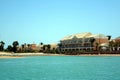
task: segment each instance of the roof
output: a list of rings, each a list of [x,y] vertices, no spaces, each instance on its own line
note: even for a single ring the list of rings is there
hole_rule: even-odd
[[[68,40],[75,38],[88,38],[92,37],[97,38],[109,38],[103,34],[93,34],[89,32],[83,32],[85,33],[80,33],[67,36],[66,36],[62,39],[61,40],[61,41]]]
[[[109,38],[103,34],[94,34],[88,37],[100,38]]]
[[[86,38],[90,36],[91,35],[93,35],[89,32],[83,32],[85,33],[80,33],[67,36],[66,36],[61,40],[68,40],[74,38]]]
[[[116,39],[120,39],[120,35],[119,37],[115,38]]]

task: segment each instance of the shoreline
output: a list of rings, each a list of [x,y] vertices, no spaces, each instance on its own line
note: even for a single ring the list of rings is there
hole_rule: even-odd
[[[0,52],[0,58],[21,58],[29,56],[120,56],[120,54],[86,54],[72,55],[58,54],[44,53],[12,53],[4,52]]]
[[[23,56],[0,56],[0,59],[7,58],[23,58]]]

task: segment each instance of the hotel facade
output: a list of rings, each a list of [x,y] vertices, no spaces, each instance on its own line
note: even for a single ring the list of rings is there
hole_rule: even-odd
[[[89,32],[84,32],[86,33],[80,33],[67,36],[60,40],[60,50],[63,52],[69,52],[80,51],[84,51],[82,50],[86,51],[95,50],[105,49],[106,50],[109,46],[109,41],[107,36],[102,34],[93,34]]]

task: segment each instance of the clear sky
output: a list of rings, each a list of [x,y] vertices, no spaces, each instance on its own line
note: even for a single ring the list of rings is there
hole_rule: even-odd
[[[92,32],[93,34],[102,33],[106,35],[112,35],[112,39],[113,38],[120,36],[120,0],[0,0],[0,41],[2,40],[7,44],[5,45],[12,44],[12,42],[17,40],[20,44],[23,43],[35,43],[39,44],[40,42],[47,43],[45,44],[50,43],[59,42],[59,40],[65,36],[72,34],[84,32]]]

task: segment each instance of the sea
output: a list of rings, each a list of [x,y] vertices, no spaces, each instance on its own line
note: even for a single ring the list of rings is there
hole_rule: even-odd
[[[120,56],[28,56],[30,57],[16,58],[1,58],[0,61],[0,80],[120,80]]]

